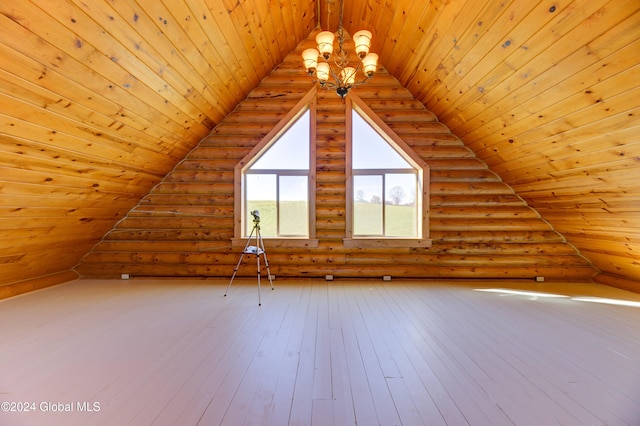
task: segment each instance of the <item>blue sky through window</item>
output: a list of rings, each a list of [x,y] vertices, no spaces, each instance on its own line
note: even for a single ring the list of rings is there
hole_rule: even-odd
[[[364,119],[357,111],[352,110],[352,125],[353,129],[352,146],[352,169],[412,169],[411,165],[368,123]]]
[[[287,129],[273,145],[264,153],[260,157],[251,167],[252,170],[276,169],[305,170],[309,168],[309,111],[307,109],[291,127]]]

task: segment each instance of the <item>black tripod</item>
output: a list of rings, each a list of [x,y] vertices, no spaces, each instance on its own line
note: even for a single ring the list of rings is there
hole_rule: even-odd
[[[274,288],[264,245],[260,231],[260,218],[258,209],[251,212],[254,218],[253,222],[254,224],[253,228],[248,238],[239,260],[235,268],[232,276],[224,295],[226,297],[230,287],[235,277],[245,254],[256,256],[257,266],[257,276],[259,303],[257,304],[261,307],[260,282],[261,278],[260,255],[263,256],[268,275],[269,281],[271,286],[271,290],[274,290]],[[254,232],[255,234],[255,245],[250,245]]]

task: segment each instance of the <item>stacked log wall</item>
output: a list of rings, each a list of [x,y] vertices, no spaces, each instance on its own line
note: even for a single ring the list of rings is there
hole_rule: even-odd
[[[430,166],[430,235],[433,242],[431,248],[344,248],[343,241],[346,232],[345,183],[345,102],[332,91],[317,90],[316,174],[316,233],[319,247],[266,247],[272,273],[278,277],[354,277],[487,278],[531,279],[539,275],[550,279],[575,281],[590,280],[597,272],[584,257],[518,196],[445,126],[390,75],[382,69],[373,79],[352,90]],[[116,277],[122,275],[164,277],[230,277],[241,253],[231,245],[234,227],[234,168],[312,87],[311,79],[301,71],[300,51],[308,47],[308,39],[267,77],[192,151],[86,256],[76,270],[81,276]],[[255,276],[255,262],[245,262],[238,271],[238,276]]]

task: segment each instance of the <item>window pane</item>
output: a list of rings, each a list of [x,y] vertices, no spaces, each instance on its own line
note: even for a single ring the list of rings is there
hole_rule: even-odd
[[[277,219],[276,208],[276,174],[247,174],[245,177],[246,199],[245,236],[249,236],[254,225],[252,211],[258,210],[260,214],[260,228],[262,237],[275,236]]]
[[[385,235],[391,237],[417,237],[417,211],[416,196],[417,178],[416,174],[385,174]]]
[[[279,234],[282,236],[308,236],[308,231],[309,227],[308,220],[308,180],[307,176],[280,176],[279,181],[279,193],[280,197],[279,210]]]
[[[383,214],[383,205],[382,176],[378,175],[367,175],[365,176],[354,176],[354,182],[353,189],[354,193],[353,214],[353,229],[354,235],[366,236],[379,235],[383,235],[383,223],[382,218]]]
[[[266,169],[277,170],[275,169],[305,170],[309,169],[309,138],[310,114],[308,109],[296,122],[283,133],[267,151],[263,153],[259,159],[251,166],[251,170]]]

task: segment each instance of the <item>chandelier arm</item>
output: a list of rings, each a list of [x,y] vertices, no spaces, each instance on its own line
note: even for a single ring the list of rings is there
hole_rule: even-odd
[[[371,77],[365,75],[363,80],[358,82],[354,82],[352,85],[352,87],[354,86],[361,85],[367,82]]]
[[[342,86],[342,84],[338,74],[337,75],[332,66],[330,65],[329,64],[329,69],[331,74],[333,78],[336,82],[336,88]]]
[[[314,79],[313,82],[314,83],[319,83],[322,89],[335,89],[339,87],[338,85],[332,82],[328,81],[326,81],[324,82],[318,79]]]
[[[349,65],[349,61],[346,53],[344,50],[340,50],[335,56],[334,54],[333,62],[336,66],[340,68],[344,68]]]

